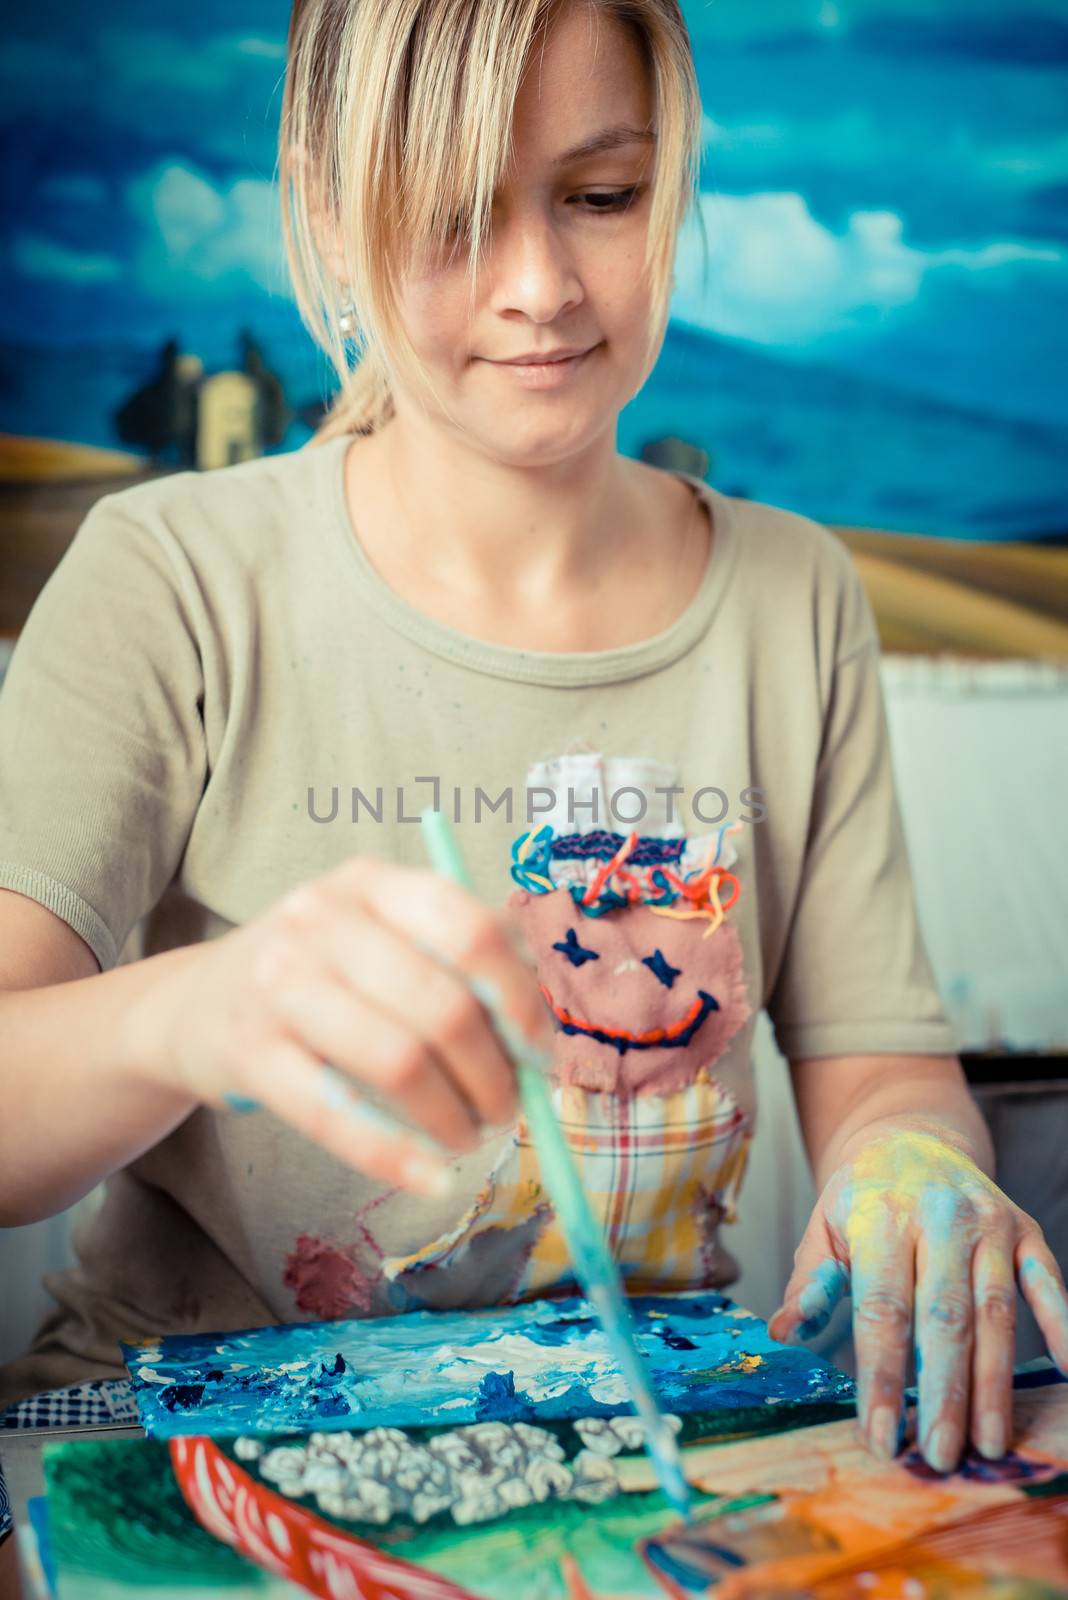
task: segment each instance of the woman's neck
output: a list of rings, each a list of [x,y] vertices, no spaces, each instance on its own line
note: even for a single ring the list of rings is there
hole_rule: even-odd
[[[446,442],[413,448],[395,420],[377,434],[353,440],[346,457],[346,493],[352,524],[366,556],[385,582],[418,610],[473,636],[530,650],[585,651],[629,644],[664,630],[684,610],[700,582],[709,556],[709,516],[682,479],[620,456],[607,440],[603,456],[569,469],[523,473],[482,459],[466,458]]]

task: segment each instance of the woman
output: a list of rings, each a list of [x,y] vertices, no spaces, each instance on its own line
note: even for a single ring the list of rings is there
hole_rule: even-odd
[[[725,1285],[736,1272],[717,1235],[733,1208],[755,1111],[748,1049],[763,1004],[787,1056],[820,1195],[772,1330],[780,1337],[817,1328],[852,1283],[863,1435],[877,1453],[894,1454],[913,1309],[922,1363],[918,1438],[932,1466],[950,1469],[967,1440],[994,1457],[1010,1442],[1014,1281],[1018,1276],[1058,1362],[1068,1368],[1065,1289],[1040,1231],[993,1184],[990,1139],[965,1085],[920,936],[889,762],[873,616],[844,546],[819,523],[620,456],[617,414],[644,382],[662,343],[676,234],[692,198],[701,120],[686,30],[675,0],[304,1],[292,18],[281,149],[291,264],[304,318],[339,366],[340,394],[316,439],[295,454],[151,481],[99,501],[39,600],[16,649],[0,706],[0,1011],[8,1117],[0,1134],[0,1221],[13,1224],[59,1211],[107,1177],[104,1202],[81,1237],[79,1267],[49,1282],[60,1308],[0,1383],[2,1399],[119,1370],[118,1338],[515,1297],[566,1284],[568,1265],[521,1136],[511,1070],[472,985],[494,983],[520,1029],[556,1050],[559,1105],[632,1286]],[[452,808],[480,898],[430,875],[412,819],[431,802]],[[490,803],[525,786],[528,810],[517,818]]]

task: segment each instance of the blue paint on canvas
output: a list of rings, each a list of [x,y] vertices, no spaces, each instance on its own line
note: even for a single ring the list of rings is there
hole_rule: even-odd
[[[595,1314],[584,1298],[572,1297],[476,1311],[416,1312],[394,1317],[288,1325],[220,1335],[175,1336],[123,1347],[145,1432],[159,1438],[201,1432],[219,1436],[292,1430],[472,1423],[485,1420],[529,1421],[629,1414],[634,1411]],[[852,1403],[852,1380],[809,1351],[772,1341],[763,1322],[720,1294],[636,1297],[631,1303],[641,1347],[663,1407],[677,1414]]]

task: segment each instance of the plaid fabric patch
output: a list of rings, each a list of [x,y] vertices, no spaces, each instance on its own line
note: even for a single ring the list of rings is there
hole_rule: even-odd
[[[673,1094],[623,1097],[567,1085],[553,1088],[554,1104],[593,1208],[626,1281],[633,1292],[657,1292],[679,1287],[696,1288],[708,1281],[718,1223],[734,1219],[734,1203],[743,1177],[750,1141],[749,1123],[731,1093],[714,1079],[700,1075],[696,1081]],[[519,1263],[511,1297],[519,1299],[559,1287],[571,1278],[570,1254],[542,1182],[536,1151],[521,1119],[515,1142],[507,1149],[485,1189],[453,1230],[410,1255],[385,1259],[382,1272],[389,1281],[408,1271],[447,1267],[468,1254],[475,1239],[491,1230],[515,1230],[540,1218],[543,1224]]]
[[[136,1424],[139,1416],[129,1380],[92,1380],[62,1389],[31,1396],[0,1412],[0,1430],[49,1429],[105,1423]],[[8,1493],[0,1470],[0,1540],[11,1531],[12,1521]]]

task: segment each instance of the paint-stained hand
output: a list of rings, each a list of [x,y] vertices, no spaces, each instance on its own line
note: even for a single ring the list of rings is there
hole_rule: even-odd
[[[998,1459],[1010,1447],[1017,1282],[1034,1314],[1056,1364],[1068,1376],[1068,1299],[1061,1273],[1036,1221],[1016,1206],[966,1154],[942,1138],[904,1126],[873,1138],[834,1173],[824,1188],[800,1245],[781,1306],[768,1325],[773,1338],[810,1338],[826,1326],[838,1300],[851,1293],[857,1367],[859,1427],[870,1448],[881,1457],[893,1457],[902,1442],[902,1394],[907,1376],[910,1337],[914,1331],[918,1392],[917,1441],[929,1465],[941,1473],[954,1469],[968,1440],[985,1456]]]
[[[484,1003],[488,999],[522,1038],[549,1051],[556,1032],[538,986],[535,966],[511,917],[430,869],[355,856],[332,871],[299,886],[254,919],[203,946],[198,959],[177,970],[150,995],[151,1013],[138,1035],[150,1040],[155,1072],[208,1105],[242,1111],[264,1106],[355,1168],[386,1182],[440,1195],[451,1186],[450,1153],[471,1149],[486,1130],[513,1122],[518,1110],[515,1070]]]

